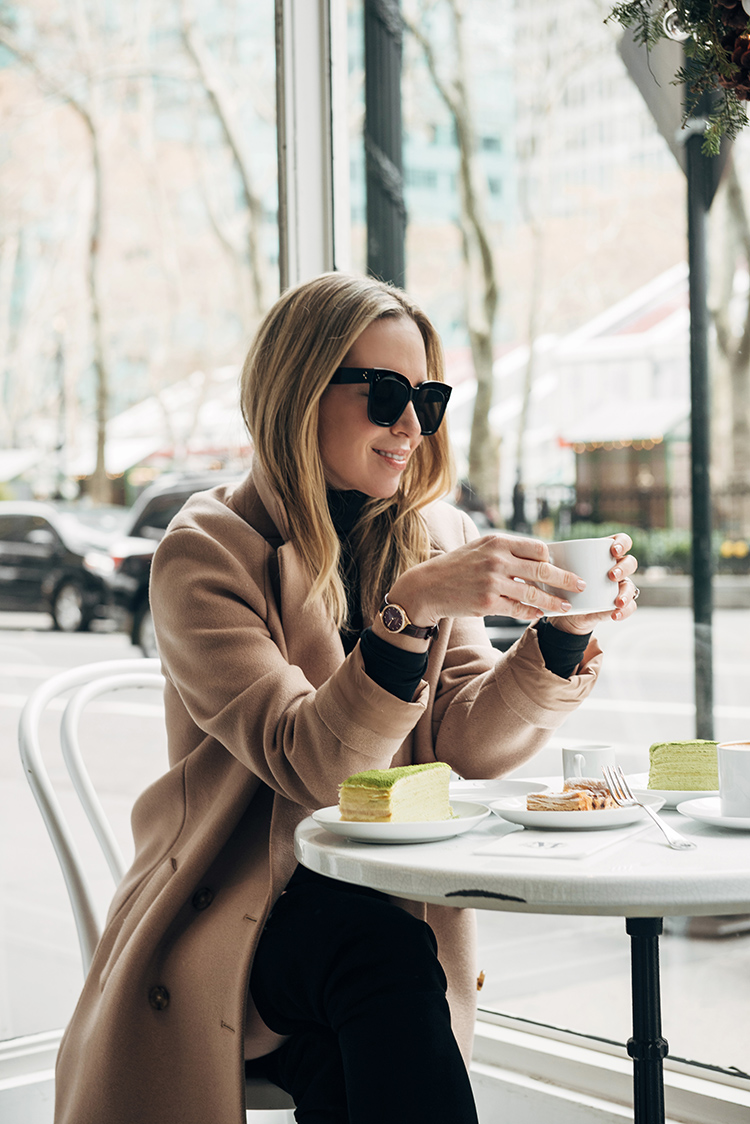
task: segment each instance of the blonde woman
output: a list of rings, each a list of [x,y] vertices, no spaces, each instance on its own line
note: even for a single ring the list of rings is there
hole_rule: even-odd
[[[440,500],[454,485],[444,415],[448,398],[439,339],[427,318],[404,293],[372,280],[329,273],[284,294],[262,324],[243,369],[241,406],[256,449],[252,471],[242,484],[195,495],[172,523],[154,557],[151,599],[164,673],[170,769],[135,805],[136,860],[118,892],[81,1001],[60,1049],[57,1124],[242,1124],[244,1063],[291,1091],[304,1124],[469,1124],[476,1119],[468,1076],[476,990],[472,912],[404,902],[318,876],[296,866],[293,829],[311,810],[336,803],[338,783],[355,771],[442,759],[463,777],[497,777],[527,760],[592,689],[600,657],[590,629],[607,614],[571,617],[569,604],[528,584],[520,603],[518,579],[580,589],[577,576],[551,567],[544,543],[531,539],[479,534],[467,517]],[[635,609],[629,538],[614,537],[612,580],[618,584],[615,618],[626,619]],[[522,639],[504,656],[489,646],[482,617],[506,613],[531,622]],[[550,623],[542,614],[552,609],[567,614]]]

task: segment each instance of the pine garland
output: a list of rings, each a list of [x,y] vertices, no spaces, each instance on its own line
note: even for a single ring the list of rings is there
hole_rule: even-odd
[[[704,93],[714,91],[720,95],[716,108],[709,116],[703,143],[703,152],[712,155],[718,154],[722,136],[735,137],[749,121],[744,103],[750,99],[750,17],[739,0],[659,0],[624,0],[615,4],[608,20],[616,20],[625,27],[633,28],[636,41],[650,49],[660,40],[669,37],[664,25],[665,16],[670,12],[675,23],[687,37],[684,43],[686,62],[675,75],[675,84],[684,83],[689,91],[684,121],[691,115]]]

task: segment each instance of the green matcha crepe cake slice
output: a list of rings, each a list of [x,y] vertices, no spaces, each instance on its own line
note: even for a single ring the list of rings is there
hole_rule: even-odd
[[[648,788],[652,790],[698,792],[719,790],[716,741],[700,740],[660,743],[654,743],[649,750],[650,762]]]
[[[396,823],[434,821],[450,819],[452,815],[449,800],[450,765],[440,762],[397,767],[385,770],[369,770],[352,775],[339,786],[339,805],[341,820],[351,822]]]

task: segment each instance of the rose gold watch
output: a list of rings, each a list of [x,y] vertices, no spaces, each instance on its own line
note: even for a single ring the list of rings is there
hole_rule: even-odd
[[[395,634],[401,633],[405,635],[420,639],[432,639],[438,632],[438,624],[422,627],[414,625],[410,620],[405,610],[400,605],[389,603],[386,594],[379,610],[379,615],[383,625],[388,632]]]

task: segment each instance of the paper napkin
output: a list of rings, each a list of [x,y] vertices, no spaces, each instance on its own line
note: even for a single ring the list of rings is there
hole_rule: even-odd
[[[642,832],[651,824],[639,822],[622,827],[582,832],[523,829],[513,831],[491,841],[487,841],[474,850],[474,854],[488,856],[513,856],[525,858],[539,857],[544,858],[577,859],[586,858]]]

